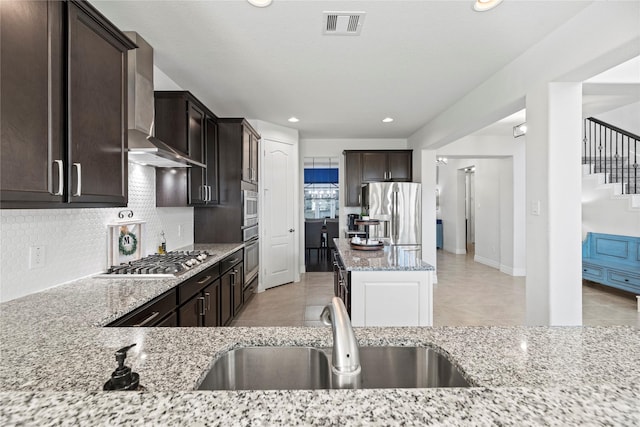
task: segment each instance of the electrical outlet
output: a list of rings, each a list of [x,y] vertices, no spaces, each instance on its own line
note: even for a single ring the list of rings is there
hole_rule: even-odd
[[[45,246],[31,246],[29,250],[29,269],[42,268],[45,264]]]

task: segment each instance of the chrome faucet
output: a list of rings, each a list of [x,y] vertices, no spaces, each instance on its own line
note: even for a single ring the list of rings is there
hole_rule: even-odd
[[[325,306],[320,316],[321,321],[326,325],[332,326],[333,339],[332,362],[332,378],[336,386],[340,388],[355,388],[359,387],[361,378],[360,375],[361,369],[357,341],[354,334],[347,311],[342,300],[337,297],[333,297],[331,303]]]

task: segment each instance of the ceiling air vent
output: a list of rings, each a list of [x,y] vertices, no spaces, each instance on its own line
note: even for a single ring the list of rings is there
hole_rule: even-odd
[[[328,35],[360,35],[366,12],[323,12],[323,34]]]

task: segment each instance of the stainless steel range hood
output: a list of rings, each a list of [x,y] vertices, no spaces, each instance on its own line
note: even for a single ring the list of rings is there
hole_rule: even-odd
[[[153,54],[153,49],[137,32],[126,32],[125,34],[139,47],[128,52],[128,152],[129,160],[133,162],[158,167],[188,167],[193,166],[206,167],[205,165],[190,159],[183,153],[176,150],[164,142],[153,136],[154,122]]]

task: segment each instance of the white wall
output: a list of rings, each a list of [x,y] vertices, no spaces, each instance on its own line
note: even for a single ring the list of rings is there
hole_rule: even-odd
[[[300,139],[300,149],[299,154],[300,162],[298,182],[299,182],[299,196],[301,203],[304,199],[304,164],[303,159],[306,157],[331,157],[339,159],[339,193],[340,230],[346,229],[346,215],[350,213],[360,213],[359,208],[351,207],[345,207],[345,180],[344,161],[343,150],[373,150],[396,149],[407,149],[407,139],[359,139],[337,138],[335,139]],[[299,248],[301,254],[304,254],[304,232],[300,233]],[[299,230],[304,230],[304,216],[300,214],[300,220],[298,226]],[[301,271],[304,271],[304,257],[301,257]],[[419,156],[419,152],[413,152],[414,163],[416,156]],[[299,203],[299,211],[302,212],[303,205]],[[416,172],[414,169],[414,179]]]
[[[447,165],[440,166],[441,212],[440,213],[443,223],[444,250],[458,254],[464,254],[466,249],[464,204],[465,196],[465,168],[475,167],[475,261],[482,263],[512,275],[521,275],[515,266],[514,237],[514,197],[513,160],[510,156],[505,158],[457,159],[450,159]]]
[[[464,203],[465,193],[464,168],[476,166],[475,181],[476,186],[475,213],[476,237],[475,260],[498,269],[505,273],[518,276],[525,275],[525,198],[525,137],[516,139],[510,134],[472,135],[447,145],[437,150],[437,157],[448,157],[448,164],[439,166],[439,187],[441,195],[441,207],[439,217],[443,220],[444,250],[462,255],[466,250]]]
[[[640,136],[640,102],[636,102],[613,110],[595,115],[596,118],[627,131]]]
[[[465,96],[459,101],[408,138],[410,148],[439,148],[487,126],[525,107],[525,98],[528,92],[542,83],[553,81],[583,81],[632,58],[640,55],[640,27],[638,21],[640,2],[634,1],[607,2],[596,1],[562,26],[532,47]]]
[[[474,161],[475,167],[475,216],[476,221],[475,232],[475,260],[495,268],[500,268],[501,238],[501,230],[500,203],[501,199],[500,182],[501,159],[477,159]],[[510,230],[505,230],[504,234],[508,234]]]
[[[640,2],[610,2],[598,1],[592,3],[576,16],[533,46],[410,137],[409,145],[415,149],[437,149],[523,108],[526,100],[527,118],[533,139],[527,138],[527,175],[526,180],[527,202],[541,201],[541,215],[526,215],[527,243],[526,247],[527,285],[527,323],[532,324],[572,325],[580,324],[579,263],[580,246],[579,229],[580,192],[579,159],[573,159],[574,141],[560,140],[560,135],[580,139],[581,115],[565,114],[562,109],[550,108],[550,101],[542,98],[549,93],[560,93],[558,82],[581,82],[640,54],[640,27],[637,20],[640,15]],[[560,165],[563,160],[572,162],[564,173],[569,179],[556,186],[563,174]],[[577,212],[578,220],[569,221]],[[560,261],[566,259],[565,269]]]
[[[103,271],[107,268],[108,234],[107,224],[119,221],[118,212],[125,209],[133,210],[134,218],[146,221],[146,236],[143,241],[146,254],[155,253],[161,233],[164,229],[169,250],[193,244],[193,208],[155,208],[155,168],[129,163],[129,199],[127,208],[55,209],[0,209],[0,301],[10,300]],[[45,247],[45,264],[43,268],[29,269],[29,247],[38,245]],[[179,226],[182,232],[178,237]]]

